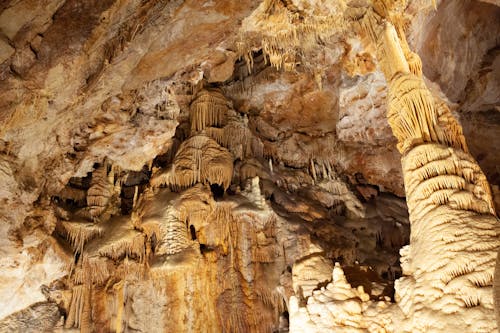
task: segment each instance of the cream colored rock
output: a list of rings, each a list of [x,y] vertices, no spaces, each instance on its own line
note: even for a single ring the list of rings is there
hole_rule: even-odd
[[[210,1],[57,1],[8,0],[0,4],[0,110],[0,331],[168,332],[379,332],[462,331],[489,332],[493,330],[491,278],[497,236],[486,179],[498,186],[497,154],[498,64],[496,45],[498,5],[493,1],[438,1],[424,0],[406,1]],[[471,152],[485,172],[484,176],[467,151],[459,125],[453,120],[458,112]],[[376,15],[386,16],[396,27],[396,32],[382,29]],[[361,31],[349,22],[369,16]],[[368,43],[369,36],[379,35],[386,45]],[[398,147],[404,155],[402,170]],[[332,270],[331,262],[343,262]],[[422,63],[409,45],[422,56]]]
[[[331,278],[331,272],[334,265],[321,255],[317,254],[296,262],[292,268],[292,272],[293,288],[296,295],[302,299],[306,299],[313,294],[313,292],[318,286],[328,282]]]
[[[3,257],[0,262],[1,271],[0,278],[2,286],[0,293],[3,305],[0,311],[0,320],[14,313],[22,310],[40,302],[45,302],[46,298],[40,288],[43,284],[49,285],[53,281],[61,278],[66,274],[66,268],[71,260],[70,256],[65,256],[58,253],[51,247],[55,245],[48,239],[41,241],[41,235],[35,234],[25,238],[24,247],[18,248],[5,237],[2,246]]]
[[[348,282],[340,265],[336,262],[332,275],[332,282],[319,290],[315,290],[305,306],[300,306],[297,297],[293,295],[290,301],[290,332],[398,332],[401,327],[397,328],[392,324],[401,319],[401,313],[397,307],[388,301],[370,301],[370,295],[364,292],[363,287],[353,288]]]

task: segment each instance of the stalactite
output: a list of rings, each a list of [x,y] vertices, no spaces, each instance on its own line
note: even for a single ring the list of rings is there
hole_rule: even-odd
[[[365,44],[376,43],[381,30],[381,23],[382,19],[380,15],[376,13],[371,7],[367,8],[362,7],[358,8],[354,7],[350,7],[348,13],[347,13],[351,20],[353,20],[355,26],[362,32],[361,36],[368,36],[364,38]]]
[[[263,147],[263,154],[262,156],[267,159],[273,158],[277,158],[278,157],[278,153],[277,148],[275,144],[270,142],[266,142]]]
[[[173,206],[176,212],[176,216],[184,223],[188,222],[197,224],[204,220],[212,214],[215,209],[215,202],[213,199],[210,189],[206,186],[198,184],[182,192],[178,201]]]
[[[322,40],[340,31],[344,25],[344,21],[342,15],[341,4],[338,4],[336,8],[327,15],[308,15],[303,12],[293,10],[294,6],[288,6],[285,2],[270,0],[265,0],[261,4],[250,17],[245,20],[244,25],[247,31],[255,30],[262,34],[261,39],[261,47],[265,56],[269,58],[271,65],[278,69],[282,68],[287,71],[293,71],[299,61],[299,54],[309,52],[315,48],[317,41]],[[252,47],[246,40],[245,36],[241,36],[238,45],[239,53],[243,55],[247,55]]]
[[[256,291],[257,295],[257,296],[262,302],[267,307],[275,309],[276,313],[274,314],[278,317],[280,313],[284,311],[285,309],[285,303],[283,297],[278,290],[261,289]]]
[[[70,305],[65,323],[65,328],[80,327],[80,315],[82,306],[81,305],[82,302],[83,286],[79,285],[72,288],[72,295]]]
[[[78,204],[87,202],[86,201],[86,199],[87,195],[85,190],[77,188],[75,188],[69,185],[67,185],[58,193],[57,197],[58,197],[65,200],[71,200]]]
[[[412,52],[408,52],[405,56],[407,60],[410,72],[415,75],[419,77],[422,77],[422,62],[420,58],[416,53]]]
[[[132,230],[126,235],[124,235],[119,239],[114,239],[112,243],[106,245],[101,247],[98,251],[99,255],[107,257],[114,260],[117,260],[126,256],[132,256],[136,257],[140,260],[142,260],[144,256],[145,252],[144,241],[144,235],[138,231]]]
[[[101,285],[113,274],[118,274],[119,270],[114,267],[110,269],[113,265],[110,259],[114,262],[123,260],[122,273],[123,277],[130,276],[137,279],[142,273],[143,261],[145,257],[145,241],[144,234],[134,229],[126,218],[113,218],[112,220],[100,225],[102,225],[101,237],[88,242],[81,252],[79,260],[71,276],[71,281],[76,284],[93,285]],[[137,265],[127,265],[128,257],[131,257],[138,261]]]
[[[94,238],[102,235],[104,229],[99,225],[94,223],[90,223],[77,221],[60,221],[56,226],[58,233],[62,235],[69,241],[72,246],[74,250],[81,253],[85,244]]]
[[[206,182],[210,184],[217,184],[227,189],[231,183],[233,168],[233,158],[227,149],[220,146],[216,142],[205,135],[200,134],[192,137],[182,143],[174,159],[171,169],[158,174],[152,177],[151,184],[155,187],[162,185],[172,186],[176,189],[181,189],[189,187],[199,182]]]
[[[354,193],[351,192],[345,183],[337,179],[333,179],[331,180],[323,180],[317,184],[320,188],[334,195],[333,198],[333,202],[330,202],[328,206],[333,207],[339,205],[344,205],[347,209],[349,214],[358,217],[365,217],[365,209],[363,204],[359,200]]]
[[[81,256],[82,257],[80,267],[77,268],[71,278],[72,282],[76,284],[102,284],[111,276],[111,272],[108,268],[108,260],[107,258],[92,256],[92,257],[88,255],[84,252]]]
[[[90,289],[89,285],[78,285],[73,287],[72,292],[72,296],[70,305],[64,327],[68,329],[73,327],[80,328],[80,332],[84,332],[87,333],[91,332],[91,322],[90,315],[91,317],[90,300]]]
[[[91,310],[91,285],[84,285],[83,288],[83,301],[80,319],[80,332],[83,333],[90,333],[94,330],[92,329]]]
[[[310,162],[310,171],[314,181],[317,181],[316,169],[313,159],[311,159]]]
[[[216,230],[215,241],[222,246],[223,253],[228,254],[235,246],[236,238],[235,238],[233,222],[232,209],[232,205],[221,203],[219,203],[213,212],[210,216],[210,220],[213,221],[215,230]]]
[[[138,218],[137,227],[146,234],[148,239],[156,239],[153,248],[156,259],[151,268],[150,273],[156,280],[173,274],[173,269],[182,263],[187,264],[196,258],[189,235],[189,225],[203,223],[213,212],[215,204],[209,186],[197,184],[179,194],[173,193],[166,189],[161,190],[152,195],[141,198],[138,208]],[[176,266],[168,259],[175,256]]]
[[[228,102],[222,93],[219,89],[205,89],[198,92],[190,107],[190,114],[191,128],[192,132],[200,131],[209,126],[221,126],[225,125],[228,108]]]
[[[138,186],[135,186],[134,189],[133,203],[132,207],[133,211],[136,207],[138,198]]]
[[[205,128],[205,133],[221,145],[229,150],[235,158],[243,159],[252,156],[258,157],[262,156],[262,144],[259,138],[253,135],[247,125],[248,119],[238,115],[232,110],[228,111],[227,123],[223,128],[209,127]]]
[[[394,134],[398,139],[398,148],[402,153],[412,148],[416,145],[426,142],[439,142],[440,138],[436,132],[435,124],[438,124],[438,116],[432,96],[422,80],[411,74],[398,74],[390,83],[388,99],[388,119]]]
[[[438,117],[438,123],[437,125],[440,139],[439,143],[440,142],[444,144],[455,148],[460,149],[467,153],[469,152],[463,132],[462,128],[455,117],[452,114],[449,108],[444,101],[443,101],[435,97],[436,109]]]
[[[101,166],[93,172],[91,185],[87,192],[87,204],[89,213],[91,218],[96,218],[100,216],[106,209],[110,199],[113,194],[114,190],[114,172],[112,171],[108,173],[106,166]]]
[[[227,145],[225,145],[226,139],[224,129],[225,128],[208,127],[206,128],[205,129],[205,133],[219,144],[227,148]]]
[[[258,160],[253,158],[249,158],[244,160],[240,167],[239,173],[240,179],[240,181],[243,181],[247,179],[256,177],[257,176],[262,179],[266,179],[270,178],[266,171],[264,169],[261,164]]]
[[[91,255],[97,255],[109,258],[113,260],[117,260],[126,256],[132,256],[136,258],[140,261],[144,258],[145,252],[145,243],[144,234],[134,229],[133,225],[128,217],[114,217],[104,225],[104,236],[88,244],[86,252]]]

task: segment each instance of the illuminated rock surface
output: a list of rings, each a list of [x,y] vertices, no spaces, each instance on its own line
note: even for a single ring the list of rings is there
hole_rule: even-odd
[[[327,1],[315,0],[213,1],[13,0],[0,3],[0,332],[80,331],[102,332],[495,332],[492,290],[494,255],[499,244],[493,208],[500,209],[500,65],[499,56],[500,14],[499,1],[455,0],[422,0],[395,1],[383,0]],[[407,130],[400,114],[414,112],[403,92],[418,89],[424,82],[432,102],[416,112],[422,116],[435,101],[439,121],[431,122],[429,135]],[[392,47],[370,42],[370,29],[377,35],[379,26],[359,30],[372,7],[375,16],[404,27],[405,38],[399,35],[404,58],[384,57]],[[470,155],[464,147],[452,118],[459,119]],[[422,59],[421,79],[417,59],[410,50]],[[404,64],[414,74],[401,75]]]

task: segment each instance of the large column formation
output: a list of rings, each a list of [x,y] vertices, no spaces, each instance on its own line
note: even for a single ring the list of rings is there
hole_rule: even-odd
[[[387,118],[394,134],[398,140],[398,148],[401,153],[405,187],[411,225],[410,245],[401,250],[403,277],[396,282],[396,300],[406,316],[409,324],[405,329],[414,332],[441,332],[448,331],[493,332],[496,328],[493,299],[493,279],[496,255],[499,244],[497,227],[499,222],[495,215],[489,185],[477,163],[469,153],[460,126],[444,102],[434,97],[422,79],[420,58],[409,50],[398,16],[399,1],[373,1],[373,6],[357,17],[363,30],[376,47],[378,60],[389,86]],[[360,14],[360,8],[356,8],[356,15]]]

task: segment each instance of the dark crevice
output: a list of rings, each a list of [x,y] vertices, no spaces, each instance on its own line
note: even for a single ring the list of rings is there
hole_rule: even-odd
[[[80,252],[75,252],[74,260],[74,264],[77,264],[80,257]]]
[[[213,195],[214,199],[221,199],[224,195],[225,192],[223,187],[221,185],[217,184],[210,184],[210,188]]]
[[[190,232],[191,238],[193,241],[197,239],[196,235],[196,231],[194,226],[192,225],[190,225],[189,230],[190,228]],[[201,248],[201,245],[200,246]]]

